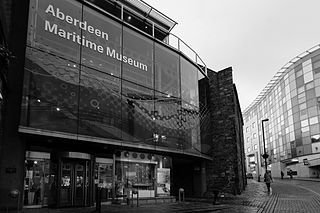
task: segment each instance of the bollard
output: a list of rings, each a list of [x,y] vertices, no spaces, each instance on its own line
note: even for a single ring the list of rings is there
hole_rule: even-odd
[[[182,202],[180,201],[184,202],[185,198],[184,190],[185,189],[181,188],[179,190],[179,202]]]
[[[19,212],[20,202],[20,191],[18,189],[14,189],[10,191],[9,196],[12,198],[17,198],[17,212],[19,213],[20,211]]]
[[[101,190],[102,188],[101,187],[97,187],[96,196],[96,211],[100,213],[101,213],[101,194],[102,190]]]
[[[137,198],[137,208],[139,205],[139,193],[137,189],[133,189],[131,194],[132,196],[131,195],[132,201],[132,206],[131,204],[132,208],[134,206],[133,195],[136,194]]]

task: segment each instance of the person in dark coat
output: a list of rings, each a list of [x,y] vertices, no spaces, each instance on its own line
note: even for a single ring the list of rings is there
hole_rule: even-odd
[[[270,191],[271,182],[273,182],[273,180],[271,175],[271,171],[267,170],[267,171],[264,175],[264,181],[266,184],[268,191],[269,193]]]

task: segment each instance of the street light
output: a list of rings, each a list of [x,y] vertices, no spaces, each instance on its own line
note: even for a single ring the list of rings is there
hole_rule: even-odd
[[[263,140],[264,150],[264,154],[261,156],[264,158],[265,162],[265,174],[267,171],[267,159],[269,155],[266,153],[265,139],[264,132],[264,122],[266,122],[270,120],[268,119],[263,119],[262,122],[262,130]]]

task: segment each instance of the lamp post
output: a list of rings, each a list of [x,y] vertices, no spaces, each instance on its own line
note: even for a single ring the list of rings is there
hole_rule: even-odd
[[[261,156],[264,158],[265,162],[265,174],[267,171],[267,159],[269,155],[266,153],[265,139],[264,132],[264,122],[266,122],[270,120],[268,119],[263,119],[262,122],[262,130],[263,140],[264,150],[264,154]]]

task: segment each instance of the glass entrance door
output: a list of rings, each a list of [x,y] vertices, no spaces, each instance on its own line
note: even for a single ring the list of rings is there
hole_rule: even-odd
[[[88,186],[89,181],[88,178],[88,161],[78,161],[64,160],[61,164],[61,173],[60,202],[60,206],[87,206]]]

